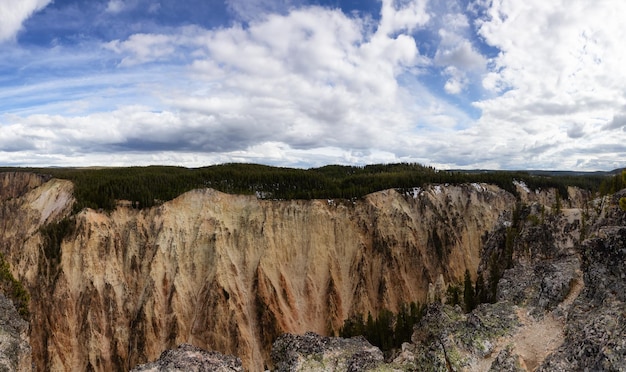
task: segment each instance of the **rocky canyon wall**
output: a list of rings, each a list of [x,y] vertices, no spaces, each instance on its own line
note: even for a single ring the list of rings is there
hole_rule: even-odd
[[[143,210],[120,207],[110,213],[86,209],[72,216],[72,183],[16,173],[0,177],[2,209],[0,247],[15,275],[31,293],[30,341],[36,370],[125,370],[157,358],[162,351],[184,343],[239,356],[248,370],[262,370],[268,364],[270,343],[283,332],[333,334],[351,314],[377,313],[382,307],[395,311],[402,302],[425,301],[430,286],[439,280],[461,283],[466,269],[476,274],[484,236],[498,224],[509,218],[517,200],[511,194],[489,185],[430,186],[404,194],[391,190],[375,193],[353,202],[342,200],[280,201],[260,200],[250,196],[229,195],[209,189],[191,191],[157,207]],[[40,229],[68,217],[62,238],[56,243]],[[21,186],[4,188],[18,180]]]

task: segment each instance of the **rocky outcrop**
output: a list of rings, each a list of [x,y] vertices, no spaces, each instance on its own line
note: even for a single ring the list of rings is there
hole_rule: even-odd
[[[27,322],[21,318],[17,311],[10,300],[0,293],[0,371],[15,371],[24,372],[32,370],[32,355],[31,348],[29,344],[28,334],[29,326]]]
[[[513,333],[519,325],[519,320],[514,308],[510,303],[501,302],[496,305],[481,305],[471,313],[465,315],[459,307],[453,308],[447,305],[435,304],[429,305],[420,324],[415,329],[411,344],[404,345],[402,353],[394,362],[412,370],[430,370],[441,371],[466,369],[471,370],[477,370],[476,366],[478,361],[494,353],[497,339]]]
[[[181,344],[178,348],[164,351],[157,361],[137,366],[130,371],[135,372],[243,372],[242,364],[240,359],[233,356],[227,355],[212,351],[207,351],[188,344]]]
[[[383,364],[383,353],[362,337],[357,337],[346,339],[335,337],[324,337],[311,332],[301,335],[285,334],[281,336],[274,342],[271,354],[275,372],[300,371],[317,371],[321,372],[330,370],[352,372],[372,370]]]
[[[608,204],[593,229],[592,237],[581,244],[579,252],[581,256],[584,275],[584,287],[567,314],[565,342],[555,353],[551,355],[541,367],[540,371],[601,370],[606,371],[623,371],[626,365],[626,213],[616,207],[619,198],[625,196],[626,192],[622,191],[604,202]]]

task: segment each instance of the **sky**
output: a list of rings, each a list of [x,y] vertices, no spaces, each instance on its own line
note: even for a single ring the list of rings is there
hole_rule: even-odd
[[[617,0],[98,0],[0,0],[0,166],[120,166],[157,164],[196,167],[232,161],[305,168],[334,164],[359,165],[379,163],[415,162],[443,169],[499,169],[610,170],[626,166],[626,27],[626,1]]]

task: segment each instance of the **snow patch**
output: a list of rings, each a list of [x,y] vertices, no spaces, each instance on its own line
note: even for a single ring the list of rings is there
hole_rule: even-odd
[[[255,191],[255,195],[257,199],[268,199],[270,195],[272,194],[264,191]]]
[[[413,187],[412,190],[406,192],[406,195],[411,197],[414,199],[415,199],[420,195],[422,191],[421,187]]]
[[[485,191],[485,189],[481,184],[477,183],[471,183],[471,185],[476,191],[481,192]]]
[[[513,184],[518,187],[519,187],[525,191],[527,193],[531,193],[531,191],[525,183],[526,182],[515,180],[513,180]]]
[[[441,194],[442,192],[442,186],[440,185],[435,185],[433,188],[434,193],[437,195]]]

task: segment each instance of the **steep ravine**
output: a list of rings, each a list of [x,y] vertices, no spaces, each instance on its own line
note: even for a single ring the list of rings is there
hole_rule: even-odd
[[[157,358],[163,350],[185,343],[241,357],[246,370],[262,370],[268,361],[271,342],[283,332],[304,334],[307,330],[327,335],[338,330],[345,318],[355,313],[377,312],[383,306],[395,311],[401,302],[425,301],[429,286],[441,276],[447,282],[462,282],[466,268],[476,274],[483,238],[502,218],[509,218],[516,201],[512,195],[490,185],[432,186],[408,196],[392,190],[372,194],[356,202],[334,200],[290,201],[267,201],[248,196],[227,195],[210,189],[195,190],[154,208],[140,211],[121,207],[110,213],[86,209],[71,217],[74,227],[61,243],[58,252],[48,250],[39,228],[70,215],[73,202],[71,182],[14,173],[2,175],[2,185],[20,183],[21,187],[1,188],[2,210],[0,246],[14,273],[31,292],[30,342],[36,370],[124,370]]]

